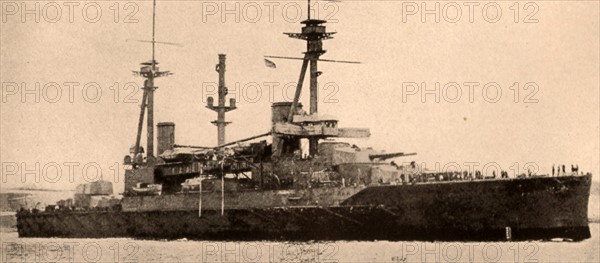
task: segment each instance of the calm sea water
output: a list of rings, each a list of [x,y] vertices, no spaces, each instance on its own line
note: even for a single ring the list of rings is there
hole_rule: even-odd
[[[366,242],[295,242],[291,243],[271,242],[217,242],[180,240],[172,241],[124,239],[125,238],[100,239],[19,238],[16,232],[0,233],[2,244],[2,262],[600,262],[600,223],[591,223],[592,238],[581,242],[475,242],[471,243],[457,242],[390,242],[386,241]]]

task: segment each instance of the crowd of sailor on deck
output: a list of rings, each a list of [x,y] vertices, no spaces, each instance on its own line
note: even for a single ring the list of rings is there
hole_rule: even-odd
[[[484,175],[479,169],[471,172],[469,171],[426,172],[422,173],[410,173],[401,175],[402,183],[413,183],[448,181],[470,181],[475,180],[498,179],[510,178],[508,171],[501,170],[498,175],[496,171],[492,171],[491,175]],[[568,172],[565,165],[553,165],[551,175],[552,177],[559,176],[570,176],[579,174],[579,165],[571,165],[570,173]],[[512,177],[518,178],[533,177],[543,177],[549,175],[543,174],[537,174],[528,169],[527,173],[518,174]]]
[[[566,167],[563,163],[562,165],[553,165],[552,168],[552,176],[561,176],[568,175],[566,171]],[[571,174],[578,174],[579,170],[579,165],[576,164],[576,165],[571,164]]]

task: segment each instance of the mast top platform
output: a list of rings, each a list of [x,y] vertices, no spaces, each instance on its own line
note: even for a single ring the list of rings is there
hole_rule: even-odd
[[[150,61],[139,63],[142,65],[152,66],[153,65],[158,65],[159,63],[155,60],[150,60]]]
[[[306,19],[308,20],[304,20],[300,22],[301,24],[312,25],[317,25],[321,24],[326,23],[328,22],[326,20],[312,19]]]

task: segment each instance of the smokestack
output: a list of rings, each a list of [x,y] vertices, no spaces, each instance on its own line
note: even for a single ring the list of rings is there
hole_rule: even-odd
[[[175,136],[174,132],[175,128],[175,124],[172,122],[161,122],[157,124],[158,136],[157,154],[159,155],[163,153],[164,151],[169,150],[173,150],[175,142]]]

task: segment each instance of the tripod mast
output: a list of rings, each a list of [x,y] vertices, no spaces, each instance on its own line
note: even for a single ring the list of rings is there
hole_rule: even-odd
[[[158,62],[155,59],[155,46],[156,42],[155,39],[156,5],[156,0],[153,0],[152,41],[152,58],[150,61],[141,63],[141,67],[139,71],[134,71],[134,74],[141,76],[145,78],[143,90],[144,90],[140,112],[134,155],[135,157],[140,151],[140,143],[145,111],[147,110],[147,159],[150,163],[154,156],[154,92],[158,87],[154,87],[154,79],[159,77],[171,75],[170,71],[160,71],[157,66]]]
[[[288,122],[291,122],[297,107],[307,67],[310,66],[309,76],[310,80],[309,93],[310,91],[310,99],[309,114],[316,114],[318,111],[318,82],[317,77],[322,74],[318,70],[318,63],[320,56],[326,52],[322,47],[322,41],[324,40],[331,39],[334,32],[326,32],[326,28],[324,25],[327,21],[310,18],[310,0],[308,0],[308,19],[300,22],[305,25],[302,29],[301,33],[283,33],[290,37],[307,41],[307,51],[303,53],[305,54],[303,63],[300,74],[299,80],[293,102],[288,117]],[[318,138],[309,138],[309,154],[313,155],[317,153],[318,145]]]

